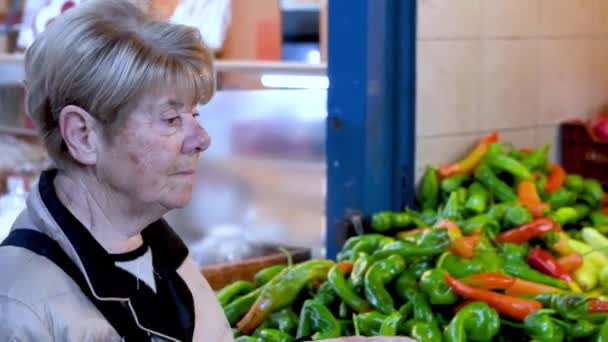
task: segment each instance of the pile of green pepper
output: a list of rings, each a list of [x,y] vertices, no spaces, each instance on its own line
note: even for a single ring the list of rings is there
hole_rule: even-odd
[[[498,141],[498,133],[491,133],[467,156],[457,163],[428,168],[421,181],[417,199],[418,209],[399,212],[385,211],[370,215],[366,234],[351,237],[345,243],[336,260],[312,260],[300,264],[271,266],[257,273],[253,282],[238,281],[221,290],[217,296],[239,341],[260,342],[315,340],[345,336],[408,336],[421,341],[548,341],[583,340],[608,341],[608,302],[602,300],[604,286],[608,291],[608,239],[599,239],[597,234],[608,233],[608,210],[603,209],[605,194],[599,182],[566,172],[548,160],[549,145],[533,150],[509,149]]]

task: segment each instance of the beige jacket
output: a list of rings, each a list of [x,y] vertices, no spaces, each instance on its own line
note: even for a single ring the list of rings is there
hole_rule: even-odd
[[[121,341],[121,338],[74,281],[57,266],[49,260],[30,251],[19,247],[5,246],[0,248],[0,341],[80,341]],[[209,342],[226,342],[233,341],[231,329],[212,290],[189,256],[177,269],[177,273],[185,282],[193,297],[195,314],[193,340]],[[30,194],[27,203],[27,208],[16,221],[12,229],[25,228],[41,231],[56,241],[83,273],[93,294],[99,297],[84,269],[83,263],[76,251],[43,202],[39,187],[35,187]],[[155,341],[177,341],[141,325],[137,325],[152,336]],[[99,298],[105,300],[117,300],[130,307],[130,302],[128,298]],[[136,313],[131,309],[132,314],[137,319]]]

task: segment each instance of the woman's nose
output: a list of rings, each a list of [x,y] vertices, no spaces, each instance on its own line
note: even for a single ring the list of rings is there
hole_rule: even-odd
[[[211,142],[211,138],[207,132],[199,123],[196,118],[192,118],[190,122],[191,128],[189,129],[184,141],[183,148],[182,147],[184,153],[189,154],[200,153],[206,150],[209,146]]]

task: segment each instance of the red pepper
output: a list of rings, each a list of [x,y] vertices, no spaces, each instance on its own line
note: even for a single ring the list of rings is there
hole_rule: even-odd
[[[538,301],[522,298],[514,297],[486,290],[473,287],[463,283],[446,273],[445,278],[447,282],[456,294],[467,299],[486,302],[490,306],[494,308],[499,314],[521,321],[525,319],[526,316],[542,308],[542,304]]]
[[[535,150],[534,149],[529,147],[524,147],[526,148],[520,148],[520,151],[527,154],[531,153]]]
[[[550,209],[550,205],[542,202],[537,192],[537,188],[535,182],[524,180],[519,183],[517,191],[518,197],[520,201],[533,215],[536,218],[542,217],[547,210]]]
[[[505,289],[511,287],[515,282],[515,278],[505,275],[497,273],[491,272],[485,272],[471,275],[459,280],[461,280],[464,283],[479,288],[490,290]]]
[[[603,207],[601,210],[602,214],[607,215],[608,215],[608,207]]]
[[[461,237],[456,239],[451,242],[450,247],[450,251],[457,256],[469,259],[473,258],[474,254],[474,249],[481,237],[479,234],[475,236],[471,236]]]
[[[562,290],[551,286],[533,282],[518,278],[492,272],[488,272],[471,275],[465,278],[461,279],[463,283],[488,290],[505,290],[505,294],[511,296],[516,296],[540,294],[545,293],[562,292]]]
[[[598,299],[590,299],[588,302],[588,313],[607,313],[608,311],[608,301],[606,301]]]
[[[555,258],[547,251],[543,250],[539,248],[531,247],[527,259],[528,263],[534,268],[544,273],[569,282],[573,281],[572,277],[567,270],[563,268]]]
[[[520,244],[542,235],[554,229],[554,223],[551,219],[545,218],[539,218],[515,228],[508,230],[497,235],[496,240],[501,243],[511,243]]]
[[[558,164],[550,164],[550,173],[547,179],[547,182],[545,186],[545,191],[548,193],[554,192],[563,186],[566,177],[566,173],[562,166]]]
[[[583,259],[582,255],[576,252],[573,252],[569,254],[564,256],[563,256],[558,259],[558,263],[566,270],[569,272],[577,269],[582,266],[584,260]]]
[[[453,175],[462,174],[468,174],[474,170],[485,154],[489,145],[498,141],[499,134],[496,130],[481,140],[477,147],[468,155],[463,159],[454,164],[450,165],[444,164],[440,166],[439,175],[443,178]]]

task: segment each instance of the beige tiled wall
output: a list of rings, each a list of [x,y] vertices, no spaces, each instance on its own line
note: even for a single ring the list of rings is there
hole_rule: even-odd
[[[566,119],[588,117],[603,104],[608,103],[608,0],[418,0],[417,133],[417,176],[420,176],[426,165],[453,161],[467,152],[479,138],[494,129],[499,130],[503,140],[511,142],[518,146],[536,146],[546,143],[553,144],[552,159],[558,159],[558,124]]]

